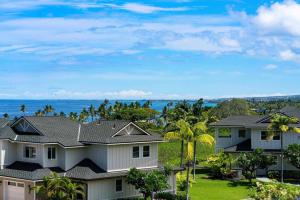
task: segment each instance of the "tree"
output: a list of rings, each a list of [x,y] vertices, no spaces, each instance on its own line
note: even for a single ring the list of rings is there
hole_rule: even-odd
[[[249,103],[246,100],[242,99],[234,99],[225,101],[219,103],[216,107],[212,109],[212,114],[216,116],[218,119],[225,118],[232,115],[247,115],[251,114]]]
[[[93,122],[94,120],[94,118],[96,115],[95,107],[91,104],[88,109],[89,113],[90,117],[91,116]]]
[[[77,121],[78,119],[78,114],[75,112],[70,112],[69,114],[69,118],[74,121]]]
[[[299,169],[300,169],[300,145],[298,144],[291,144],[293,145],[289,145],[287,149],[284,151],[284,155],[289,162],[293,165]]]
[[[51,173],[50,176],[45,176],[42,181],[40,185],[39,185],[34,188],[37,194],[41,199],[50,200],[76,200],[78,195],[81,195],[83,198],[85,195],[84,190],[84,186],[81,184],[74,182],[70,179],[66,177],[61,177],[56,173]]]
[[[59,114],[59,116],[64,117],[66,117],[66,115],[62,110]]]
[[[38,117],[43,116],[44,116],[44,112],[40,110],[39,110],[35,112],[35,116],[40,116]]]
[[[138,190],[141,194],[142,193],[145,200],[149,197],[150,197],[150,195],[152,200],[154,196],[154,193],[162,191],[168,188],[169,187],[168,182],[167,175],[161,171],[156,170],[148,172],[146,172],[139,170],[135,168],[132,168],[128,173],[126,179],[127,183],[133,185],[137,191]]]
[[[87,119],[89,115],[89,112],[85,109],[87,108],[83,108],[83,109],[80,114],[79,117],[79,121],[81,122],[85,122]]]
[[[270,139],[279,134],[280,136],[281,160],[281,182],[283,182],[283,160],[284,162],[283,153],[283,134],[290,132],[300,133],[300,128],[289,126],[292,124],[296,124],[298,121],[298,119],[293,117],[291,117],[284,115],[278,114],[274,114],[271,119],[271,122],[268,127],[268,138]]]
[[[252,182],[252,179],[256,177],[256,170],[259,169],[267,168],[269,166],[276,164],[275,159],[274,157],[268,155],[264,155],[262,149],[255,149],[253,152],[241,153],[237,160],[238,165],[242,168],[242,174],[243,174],[245,178],[249,180],[249,182]]]
[[[9,114],[8,113],[4,113],[3,116],[5,119],[9,119]]]
[[[26,111],[26,107],[23,103],[20,107],[20,110],[23,114],[24,117]]]
[[[54,108],[50,105],[45,105],[44,110],[44,112],[46,116],[50,113],[54,111]]]

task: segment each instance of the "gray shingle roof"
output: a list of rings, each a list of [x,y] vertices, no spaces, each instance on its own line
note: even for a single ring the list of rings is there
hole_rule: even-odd
[[[93,143],[111,144],[120,143],[145,142],[158,141],[162,141],[162,137],[160,135],[152,133],[148,133],[148,135],[143,131],[138,128],[133,129],[132,135],[122,134],[122,129],[132,123],[128,121],[116,120],[111,121],[103,120],[87,124],[81,124],[64,117],[37,117],[33,116],[29,117],[24,117],[24,119],[40,133],[38,134],[28,134],[19,132],[12,127],[6,125],[0,129],[0,139],[8,139],[13,141],[39,143],[57,143],[63,146],[67,147],[82,146],[86,144]],[[120,131],[120,135],[113,137],[113,136]]]
[[[73,179],[88,180],[111,178],[123,176],[127,175],[127,171],[111,172],[107,172],[99,167],[92,161],[88,159],[84,159],[71,169],[67,171],[63,171],[62,169],[57,167],[53,168],[43,168],[38,164],[34,163],[22,162],[17,161],[3,170],[0,170],[0,176],[16,178],[30,180],[35,181],[42,180],[46,176],[50,176],[51,172],[55,172],[62,176],[68,177]]]

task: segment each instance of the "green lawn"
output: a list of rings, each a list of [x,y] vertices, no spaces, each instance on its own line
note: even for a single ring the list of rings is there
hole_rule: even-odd
[[[244,181],[234,182],[223,180],[215,180],[209,179],[207,175],[205,174],[197,174],[196,181],[197,182],[193,184],[191,189],[190,194],[192,200],[238,200],[245,199],[247,198],[250,191],[249,190],[249,186],[248,182]]]

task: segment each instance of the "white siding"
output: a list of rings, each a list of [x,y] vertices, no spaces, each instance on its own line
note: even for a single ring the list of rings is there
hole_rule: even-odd
[[[71,148],[65,149],[65,165],[63,169],[66,170],[68,170],[75,166],[77,164],[84,159],[87,158],[87,149],[84,147],[80,147],[78,148]]]
[[[108,149],[107,145],[92,145],[88,147],[88,157],[100,167],[105,170],[107,170],[107,149]]]
[[[231,127],[233,128],[230,128],[231,132],[231,137],[218,137],[219,131],[219,130],[220,129],[216,128],[215,136],[216,140],[216,150],[218,151],[220,149],[226,148],[237,144],[250,138],[251,136],[251,131],[250,129],[246,129],[246,137],[244,138],[240,138],[238,134],[239,130],[244,128]]]
[[[44,164],[43,167],[56,167],[58,166],[62,168],[64,167],[63,161],[64,163],[64,159],[65,161],[64,149],[58,145],[44,145],[43,152],[44,157],[43,155],[44,161],[43,159]],[[48,159],[48,147],[55,147],[56,149],[56,159]]]
[[[37,163],[43,166],[43,145],[41,144],[33,144],[17,143],[17,160],[19,161],[28,162]],[[24,156],[24,152],[25,146],[31,146],[36,148],[36,158],[30,159],[32,158],[25,158]]]
[[[109,200],[121,198],[131,197],[140,196],[140,195],[136,189],[131,185],[126,184],[125,179],[123,176],[123,191],[121,192],[116,192],[115,187],[115,185],[116,179],[108,179],[93,181],[89,181],[88,184],[88,200]]]
[[[126,170],[134,167],[138,168],[155,167],[158,165],[158,147],[157,143],[150,143],[152,144],[139,144],[131,145],[133,144],[119,145],[112,145],[108,146],[108,161],[107,165],[108,167],[108,171],[121,170]],[[139,152],[140,154],[139,158],[132,158],[132,150],[133,146],[137,146],[141,147]],[[143,155],[143,146],[146,146],[144,145],[149,145],[150,147],[150,157],[144,158]]]
[[[1,169],[5,166],[9,165],[16,161],[17,157],[17,144],[12,143],[6,140],[2,140],[1,142],[0,140],[0,147],[1,151],[0,160],[0,165]]]

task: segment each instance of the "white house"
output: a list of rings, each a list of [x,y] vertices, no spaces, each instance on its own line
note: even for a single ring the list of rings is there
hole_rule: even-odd
[[[255,149],[259,148],[263,149],[266,154],[270,154],[276,156],[277,164],[268,169],[275,170],[280,170],[280,154],[281,140],[280,135],[274,137],[271,140],[267,139],[267,131],[271,119],[271,115],[262,116],[258,115],[256,116],[231,116],[210,125],[213,127],[215,127],[216,151],[222,151],[233,154],[237,153],[253,151]],[[300,134],[291,132],[283,135],[283,147],[287,148],[288,145],[293,144],[300,144]],[[297,118],[300,119],[300,109],[295,107],[286,107],[281,110],[277,113],[279,114]],[[299,170],[296,168],[286,161],[284,163],[284,170],[290,171]],[[299,120],[296,124],[291,124],[291,126],[300,127],[300,123]],[[261,174],[266,172],[260,171]]]
[[[125,177],[129,169],[133,167],[144,170],[159,169],[158,160],[158,144],[164,141],[158,134],[149,133],[143,130],[134,123],[126,121],[108,121],[102,120],[87,124],[83,124],[75,122],[63,117],[22,117],[10,125],[6,120],[0,119],[0,200],[34,200],[38,198],[32,188],[40,183],[44,176],[48,175],[52,172],[57,172],[59,175],[68,177],[84,184],[86,189],[86,199],[91,200],[116,199],[140,196],[133,186],[129,185],[125,182]],[[175,192],[176,186],[176,180],[175,175],[173,172],[169,179],[170,191]]]

